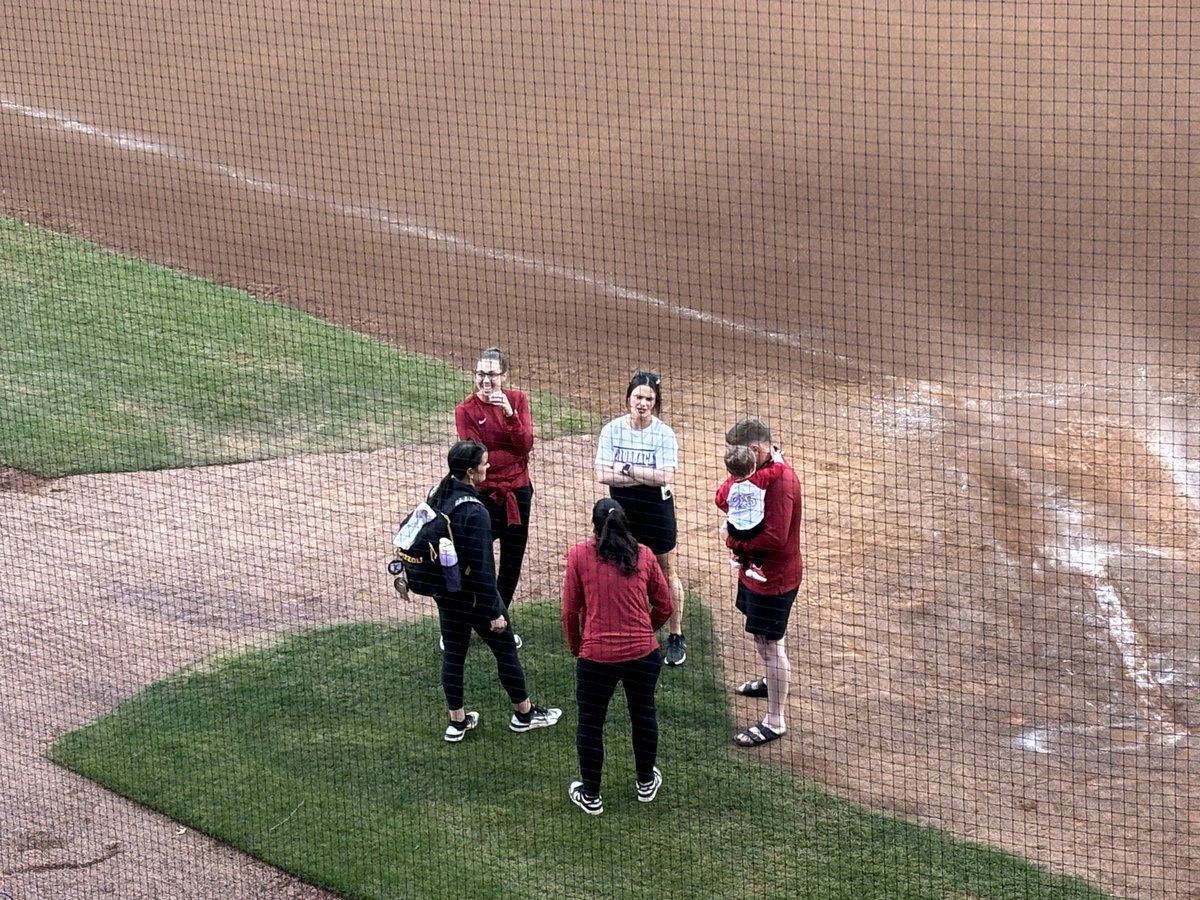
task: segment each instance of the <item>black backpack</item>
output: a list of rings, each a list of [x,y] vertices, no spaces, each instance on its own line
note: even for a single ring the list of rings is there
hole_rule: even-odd
[[[393,541],[394,559],[388,563],[388,573],[395,576],[394,587],[404,597],[409,591],[428,596],[446,592],[446,582],[438,551],[440,540],[447,537],[453,543],[454,537],[449,514],[463,503],[483,503],[476,497],[467,495],[458,497],[452,504],[439,508],[432,507],[428,502],[423,502],[405,517]],[[415,517],[425,520],[415,535],[404,541],[407,546],[400,546],[401,537]]]

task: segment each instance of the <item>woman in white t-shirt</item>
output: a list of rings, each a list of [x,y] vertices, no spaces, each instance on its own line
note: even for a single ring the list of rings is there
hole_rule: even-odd
[[[676,518],[671,485],[678,466],[678,442],[672,429],[656,416],[661,409],[660,376],[650,372],[637,372],[630,381],[626,393],[627,413],[607,423],[601,431],[595,463],[597,481],[609,487],[610,496],[621,504],[634,537],[654,552],[670,587],[674,610],[668,624],[669,630],[665,662],[672,666],[683,664],[686,658],[686,645],[682,631],[683,587],[675,568]]]

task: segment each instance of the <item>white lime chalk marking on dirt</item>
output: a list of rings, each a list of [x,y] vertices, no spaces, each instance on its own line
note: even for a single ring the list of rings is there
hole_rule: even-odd
[[[815,339],[786,332],[766,329],[660,298],[584,270],[544,260],[522,253],[484,246],[462,237],[375,207],[344,202],[264,177],[250,170],[224,163],[207,161],[192,151],[147,137],[93,125],[54,111],[24,104],[0,94],[0,110],[18,114],[64,131],[80,134],[120,149],[163,158],[186,164],[192,168],[236,181],[258,191],[321,205],[342,215],[371,223],[408,237],[450,247],[463,254],[496,261],[585,286],[617,299],[662,311],[675,317],[708,325],[738,335],[783,346],[810,356],[880,375],[882,371],[846,356],[821,349]]]
[[[1049,740],[1050,734],[1048,729],[1044,727],[1035,727],[1027,730],[1017,737],[1015,743],[1018,748],[1027,752],[1043,754],[1050,754],[1052,751]]]
[[[1106,579],[1097,577],[1095,582],[1094,594],[1108,626],[1109,633],[1120,653],[1126,674],[1140,691],[1153,691],[1158,689],[1159,685],[1149,666],[1149,660],[1139,649],[1140,639],[1133,621],[1125,609],[1120,595],[1116,587]]]
[[[1136,719],[1126,719],[1112,723],[1097,725],[1071,724],[1031,727],[1017,735],[1012,742],[1013,747],[1026,752],[1046,755],[1107,752],[1137,752],[1147,745],[1142,736],[1146,730],[1145,726]],[[1187,734],[1155,735],[1155,745],[1172,746]]]
[[[1200,472],[1195,461],[1190,462],[1180,450],[1177,439],[1167,434],[1162,429],[1151,429],[1146,442],[1147,449],[1163,463],[1180,492],[1184,496],[1195,511],[1200,511]]]
[[[1108,576],[1108,561],[1120,548],[1108,549],[1091,540],[1085,533],[1082,512],[1072,504],[1060,499],[1052,505],[1058,524],[1058,542],[1043,549],[1043,556],[1059,570],[1082,577],[1091,589],[1102,621],[1121,659],[1124,676],[1132,688],[1141,728],[1158,743],[1172,744],[1188,735],[1187,729],[1175,722],[1162,691],[1162,685],[1152,670],[1148,646],[1128,612],[1117,587]]]

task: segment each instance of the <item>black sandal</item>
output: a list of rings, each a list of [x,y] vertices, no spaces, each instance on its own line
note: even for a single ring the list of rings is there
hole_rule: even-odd
[[[735,742],[739,747],[750,748],[762,746],[780,739],[787,731],[777,731],[762,723],[758,723],[747,727],[736,733]]]
[[[768,697],[768,687],[765,678],[759,678],[746,681],[734,689],[735,693],[743,697],[760,698],[764,698]]]

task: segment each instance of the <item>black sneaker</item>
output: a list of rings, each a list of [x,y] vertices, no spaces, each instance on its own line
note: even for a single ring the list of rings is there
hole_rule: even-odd
[[[686,650],[686,642],[682,634],[677,635],[672,634],[668,635],[666,656],[665,663],[669,666],[678,666],[684,663],[687,657]]]
[[[569,787],[569,797],[579,808],[589,815],[600,815],[603,811],[603,802],[600,796],[592,798],[583,793],[583,782],[574,780]]]
[[[648,782],[636,781],[637,800],[647,803],[654,800],[663,780],[661,771],[656,765],[653,769],[652,779]]]
[[[524,732],[538,728],[549,727],[555,725],[563,713],[560,708],[532,706],[530,712],[524,717],[514,711],[510,720],[510,729],[515,732]]]

